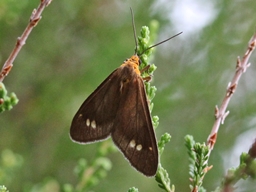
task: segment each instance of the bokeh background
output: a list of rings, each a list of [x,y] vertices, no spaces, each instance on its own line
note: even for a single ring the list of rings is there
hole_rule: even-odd
[[[140,0],[111,0],[107,1],[93,0],[64,0],[60,1],[54,0],[43,12],[43,17],[28,39],[14,63],[14,67],[4,81],[8,91],[16,93],[20,101],[13,110],[0,114],[0,151],[17,154],[22,162],[9,179],[3,181],[10,191],[31,191],[36,186],[43,186],[47,180],[51,180],[61,188],[56,187],[54,191],[60,191],[62,186],[67,183],[74,185],[78,182],[73,170],[80,158],[85,158],[90,164],[93,160],[98,144],[80,145],[72,142],[69,137],[69,128],[74,114],[88,95],[125,59],[134,53],[134,43],[131,20],[130,7],[132,7],[135,15],[137,34],[143,25],[149,25],[152,19],[159,21],[159,30],[157,41],[165,39],[181,31],[182,35],[156,48],[153,62],[158,66],[152,82],[158,89],[154,102],[153,115],[159,115],[160,124],[156,132],[158,138],[167,131],[172,135],[171,142],[167,144],[162,159],[162,164],[168,171],[172,182],[176,187],[176,191],[189,191],[188,157],[184,142],[184,136],[191,133],[198,142],[206,142],[214,121],[214,106],[220,104],[225,94],[225,90],[235,71],[236,57],[244,54],[249,40],[255,30],[256,22],[256,0],[219,0],[215,1],[193,0]],[[239,165],[239,156],[243,151],[247,152],[256,136],[256,86],[256,52],[251,58],[252,65],[243,76],[236,92],[228,108],[230,114],[220,129],[215,147],[209,162],[214,168],[205,176],[204,187],[209,191],[214,190],[220,183],[228,168]],[[32,10],[38,6],[39,1],[19,0],[0,1],[0,59],[1,67],[27,24]],[[126,191],[134,185],[141,191],[161,191],[153,178],[147,178],[133,169],[120,153],[116,152],[108,155],[113,165],[106,178],[90,191]],[[255,182],[250,180],[239,182],[240,191],[255,191]]]

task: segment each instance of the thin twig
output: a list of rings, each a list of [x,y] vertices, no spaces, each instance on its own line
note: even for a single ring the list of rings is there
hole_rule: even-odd
[[[32,15],[30,16],[30,20],[28,25],[21,36],[22,37],[18,37],[16,44],[9,57],[4,64],[2,69],[0,73],[0,81],[1,83],[4,79],[6,75],[7,76],[13,66],[13,63],[18,54],[25,43],[28,37],[32,30],[37,24],[41,18],[41,15],[45,7],[46,7],[50,4],[52,0],[41,0],[41,1],[37,9],[35,9],[32,11]]]
[[[220,124],[223,124],[225,119],[229,113],[229,111],[226,111],[227,105],[228,107],[229,102],[235,91],[237,87],[239,81],[242,74],[246,72],[246,69],[250,66],[250,62],[249,64],[248,61],[253,50],[255,49],[256,45],[256,32],[249,41],[247,50],[242,59],[241,61],[239,57],[237,59],[236,71],[232,80],[228,85],[225,96],[222,103],[220,108],[219,109],[216,105],[215,110],[215,117],[216,119],[213,126],[210,134],[207,140],[207,144],[210,148],[212,150],[216,141],[217,137],[218,129],[219,131]]]

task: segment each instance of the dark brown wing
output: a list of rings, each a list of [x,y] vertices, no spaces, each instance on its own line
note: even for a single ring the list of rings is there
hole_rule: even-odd
[[[113,127],[114,120],[116,116],[117,111],[119,104],[118,104],[120,99],[119,88],[120,76],[118,72],[119,67],[107,77],[98,87],[84,102],[74,117],[71,125],[70,132],[71,139],[77,142],[84,143],[92,142],[104,139],[108,137]]]
[[[114,142],[118,146],[125,156],[129,161],[133,167],[147,176],[154,176],[157,170],[158,162],[158,152],[156,140],[155,135],[153,128],[150,114],[146,95],[142,78],[138,75],[133,77],[127,84],[123,86],[122,91],[122,97],[120,97],[120,101],[118,110],[117,115],[115,119],[114,128],[111,134]]]

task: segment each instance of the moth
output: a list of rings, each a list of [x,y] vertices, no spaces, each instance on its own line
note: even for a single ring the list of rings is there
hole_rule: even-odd
[[[134,55],[124,61],[122,65],[112,72],[83,103],[75,115],[72,121],[70,131],[70,136],[73,141],[84,144],[99,141],[111,137],[113,141],[134,168],[140,172],[147,176],[155,176],[159,162],[157,143],[154,131],[146,94],[144,84],[144,80],[141,76],[141,71],[139,70],[141,53],[139,56],[136,49]],[[137,48],[137,42],[133,16],[132,14],[134,33],[136,46]],[[175,36],[167,39],[146,49],[147,50],[174,37]]]

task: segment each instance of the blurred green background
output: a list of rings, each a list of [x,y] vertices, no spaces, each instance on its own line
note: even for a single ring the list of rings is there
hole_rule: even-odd
[[[225,94],[225,90],[235,71],[236,59],[238,55],[243,56],[250,38],[255,31],[256,19],[256,1],[222,0],[213,1],[195,0],[164,0],[156,1],[150,0],[132,1],[68,0],[54,1],[43,12],[42,19],[32,33],[16,59],[12,70],[4,81],[8,91],[16,93],[20,101],[13,110],[2,113],[0,117],[0,151],[4,152],[7,148],[23,159],[23,163],[9,179],[0,184],[5,184],[10,191],[32,191],[32,186],[41,185],[48,179],[58,186],[68,183],[75,185],[78,181],[73,171],[79,158],[85,158],[91,164],[99,144],[81,145],[72,142],[69,137],[69,128],[74,115],[84,100],[114,69],[121,65],[123,61],[134,53],[134,43],[131,20],[130,7],[134,10],[137,33],[143,25],[149,25],[152,19],[159,20],[159,33],[156,41],[165,39],[181,31],[183,34],[157,48],[153,62],[158,68],[154,75],[152,83],[158,90],[154,102],[153,115],[159,115],[160,124],[156,132],[158,138],[167,131],[172,135],[171,142],[167,144],[162,159],[162,164],[168,171],[172,182],[176,187],[176,191],[189,191],[188,157],[184,142],[184,136],[191,133],[198,142],[206,142],[214,121],[214,106],[220,104]],[[252,65],[242,78],[235,94],[228,108],[230,114],[220,129],[215,147],[209,162],[214,168],[205,176],[204,187],[209,191],[214,190],[220,183],[228,168],[239,165],[239,154],[249,149],[256,135],[256,98],[255,77],[256,52],[251,57]],[[0,62],[2,67],[16,42],[17,37],[21,35],[27,24],[32,10],[38,6],[39,1],[17,0],[0,1]],[[95,191],[127,191],[129,187],[135,186],[141,191],[161,191],[153,178],[147,178],[134,170],[124,158],[120,152],[109,154],[113,166],[107,177],[90,190]],[[241,191],[255,191],[255,182],[239,182]],[[54,184],[55,188],[50,191],[60,191]]]

